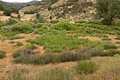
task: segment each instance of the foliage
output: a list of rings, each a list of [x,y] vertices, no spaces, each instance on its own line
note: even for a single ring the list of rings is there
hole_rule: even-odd
[[[37,13],[36,16],[37,21],[40,23],[44,23],[45,21],[44,17],[39,13]]]
[[[37,47],[33,44],[27,44],[26,47],[27,49],[31,49],[31,50],[36,48]]]
[[[19,63],[30,64],[38,64],[36,65],[40,64],[43,64],[56,63],[64,62],[73,61],[85,60],[90,58],[90,57],[83,54],[78,53],[74,53],[66,52],[67,53],[55,54],[48,54],[36,56],[28,57],[19,57],[14,60],[15,63]]]
[[[120,11],[120,1],[118,0],[97,0],[96,5],[97,13],[100,18],[103,18],[102,23],[108,25],[114,24],[113,23],[114,19],[116,15],[119,15]]]
[[[118,50],[110,50],[103,52],[101,56],[113,56],[117,54],[120,54],[120,51]]]
[[[21,15],[19,13],[17,16],[18,19],[21,19]]]
[[[73,80],[69,72],[66,71],[59,68],[54,68],[56,69],[48,70],[44,70],[39,73],[39,76],[38,74],[35,80]]]
[[[4,11],[4,15],[9,16],[11,16],[12,12],[12,10],[8,8],[7,7]]]
[[[104,47],[104,49],[117,49],[118,47],[114,44],[105,44]]]
[[[61,21],[51,27],[54,29],[59,30],[75,30],[75,26],[67,21],[66,20],[62,20],[64,21]]]
[[[6,24],[8,25],[12,25],[17,23],[16,19],[12,18],[9,18]]]
[[[85,74],[93,73],[93,72],[97,70],[97,66],[94,62],[88,61],[79,61],[76,67],[76,71],[80,74],[84,73]]]
[[[51,4],[53,4],[57,2],[59,0],[51,0]]]
[[[21,50],[18,50],[16,51],[12,54],[13,59],[14,58],[16,58],[20,56],[21,52]]]
[[[16,46],[23,46],[23,43],[21,42],[17,42]]]
[[[3,59],[5,56],[6,52],[2,51],[0,51],[0,59]]]
[[[5,7],[1,4],[0,5],[0,10],[3,11],[4,11]]]
[[[4,27],[4,24],[1,20],[0,22],[0,29],[3,25]]]
[[[26,78],[23,74],[22,70],[15,68],[11,71],[10,70],[10,74],[5,76],[6,77],[1,80],[26,80]]]
[[[26,22],[20,22],[16,24],[11,27],[11,29],[13,32],[22,33],[31,33],[33,30],[33,28],[30,23]]]

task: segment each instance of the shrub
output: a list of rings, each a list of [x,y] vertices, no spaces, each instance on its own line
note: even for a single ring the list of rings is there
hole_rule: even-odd
[[[33,44],[27,44],[26,47],[27,49],[31,49],[31,50],[36,48],[37,47]]]
[[[20,22],[12,26],[11,30],[14,32],[21,33],[29,33],[33,31],[33,29],[31,25],[32,24],[30,24],[26,22]]]
[[[97,66],[94,62],[88,61],[79,61],[76,67],[76,69],[77,73],[82,74],[82,73],[87,74],[92,73],[97,70]]]
[[[101,56],[114,56],[116,54],[120,54],[120,51],[118,50],[110,50],[103,52]]]
[[[18,13],[17,18],[20,19],[21,17],[20,13],[19,15]]]
[[[42,23],[38,23],[37,26],[37,28],[39,28],[43,27],[44,24]]]
[[[88,21],[84,20],[79,20],[75,21],[75,23],[88,23]]]
[[[5,56],[6,52],[2,51],[0,51],[0,59],[3,59]]]
[[[17,42],[16,46],[23,46],[23,43],[21,42]]]
[[[102,50],[101,50],[94,48],[85,48],[81,50],[80,53],[93,57],[91,56],[100,56],[102,54]]]
[[[0,29],[3,25],[4,27],[4,24],[1,20],[0,22]]]
[[[51,27],[54,29],[59,30],[74,30],[75,28],[75,26],[74,26],[70,23],[69,22],[64,20],[65,21],[61,21]]]
[[[26,78],[23,74],[23,72],[19,69],[16,68],[14,69],[11,71],[10,70],[10,74],[4,77],[2,80],[26,80]]]
[[[16,51],[12,54],[13,59],[14,58],[16,58],[20,56],[21,52],[21,50],[18,50]]]
[[[8,8],[7,7],[4,11],[4,15],[9,16],[11,16],[12,12],[12,10]]]
[[[117,49],[118,47],[116,45],[112,44],[105,44],[104,47],[104,49]]]
[[[36,17],[37,21],[41,23],[44,23],[45,21],[44,17],[38,13],[37,12]]]
[[[119,59],[120,55],[120,54],[115,54],[114,57],[118,57]]]
[[[30,14],[30,12],[29,11],[25,11],[24,14]]]
[[[59,68],[55,68],[55,69],[48,70],[44,70],[39,73],[39,76],[38,74],[35,80],[73,80],[70,73],[66,71]]]
[[[119,36],[114,39],[119,40],[120,40],[120,36]]]
[[[50,22],[54,24],[59,22],[59,20],[51,20]]]
[[[111,40],[111,39],[107,37],[103,37],[105,38],[102,38],[102,40]]]
[[[28,52],[27,53],[25,52],[24,51],[23,56],[19,57],[14,60],[15,63],[19,63],[30,64],[38,64],[36,65],[40,64],[44,64],[55,63],[63,62],[74,61],[85,60],[90,58],[90,57],[83,54],[77,53],[69,53],[71,52],[67,53],[55,54],[48,54],[36,56],[32,56],[32,57],[26,55],[30,55],[32,53]]]
[[[39,19],[40,15],[38,12],[36,15],[36,19]]]
[[[11,25],[16,24],[17,23],[16,19],[12,18],[9,18],[6,24]]]

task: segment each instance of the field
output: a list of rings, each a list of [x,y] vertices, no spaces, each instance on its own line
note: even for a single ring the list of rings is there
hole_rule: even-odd
[[[118,19],[115,25],[108,26],[104,25],[99,21],[91,21],[79,20],[73,23],[72,23],[67,20],[51,20],[50,22],[46,23],[41,23],[33,21],[19,22],[12,24],[4,24],[0,21],[0,79],[3,80],[120,80],[120,63],[119,65],[120,59],[120,26],[119,21]]]

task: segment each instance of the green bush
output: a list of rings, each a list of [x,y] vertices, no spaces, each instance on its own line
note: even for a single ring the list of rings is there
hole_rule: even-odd
[[[31,33],[33,30],[33,28],[30,23],[24,22],[20,22],[12,26],[11,30],[14,32],[21,33]]]
[[[7,7],[4,11],[4,15],[9,16],[11,16],[12,12],[12,10],[8,8]]]
[[[82,74],[87,74],[95,72],[97,70],[97,66],[94,62],[88,61],[79,61],[76,67],[76,69],[77,73]]]
[[[50,22],[54,24],[59,22],[59,20],[51,20]]]
[[[88,23],[88,21],[84,20],[79,20],[75,21],[75,23]]]
[[[9,19],[6,24],[8,25],[12,25],[17,23],[16,19],[12,18],[9,18]]]
[[[17,41],[16,46],[23,46],[23,43],[22,42],[18,42]]]
[[[44,70],[39,73],[39,75],[37,75],[35,80],[74,80],[71,78],[73,78],[70,73],[66,71],[59,68],[54,68],[56,69],[48,70]]]
[[[20,56],[21,52],[21,50],[18,50],[16,51],[12,54],[13,59],[14,58],[16,58]]]
[[[38,23],[37,26],[37,28],[40,28],[44,26],[44,24],[42,23]]]
[[[114,44],[105,44],[104,47],[104,49],[117,49],[118,47]]]
[[[110,50],[103,52],[101,56],[113,56],[117,54],[120,54],[120,51],[118,50]]]
[[[0,22],[0,29],[3,25],[4,27],[4,24],[1,20]]]
[[[48,54],[36,56],[28,57],[30,56],[24,57],[19,57],[14,60],[15,63],[19,63],[30,64],[38,64],[36,65],[43,64],[56,63],[64,62],[73,61],[85,60],[90,58],[90,57],[83,54],[77,53],[69,53],[71,52],[67,53],[55,54]]]
[[[64,21],[61,21],[51,27],[54,29],[59,30],[75,30],[75,26],[67,21],[63,20]]]
[[[27,44],[26,47],[27,49],[31,49],[31,50],[36,48],[37,47],[33,44]]]
[[[44,23],[45,21],[44,17],[38,13],[37,12],[36,17],[37,21],[41,23]]]
[[[30,12],[29,11],[25,11],[24,14],[30,14]]]
[[[7,56],[5,56],[6,52],[2,51],[0,51],[0,59],[2,59]]]

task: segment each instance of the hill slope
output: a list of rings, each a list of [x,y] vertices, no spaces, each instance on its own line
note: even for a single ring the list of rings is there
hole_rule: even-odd
[[[95,11],[94,4],[95,6],[95,0],[59,0],[58,2],[50,6],[49,4],[44,4],[46,3],[42,1],[38,4],[40,5],[35,5],[27,7],[25,7],[20,11],[22,12],[32,10],[38,10],[38,12],[42,14],[45,18],[49,19],[50,15],[51,16],[54,18],[59,19],[63,18],[65,19],[69,19],[73,21],[73,20],[80,19],[85,19],[89,20],[94,19]]]

